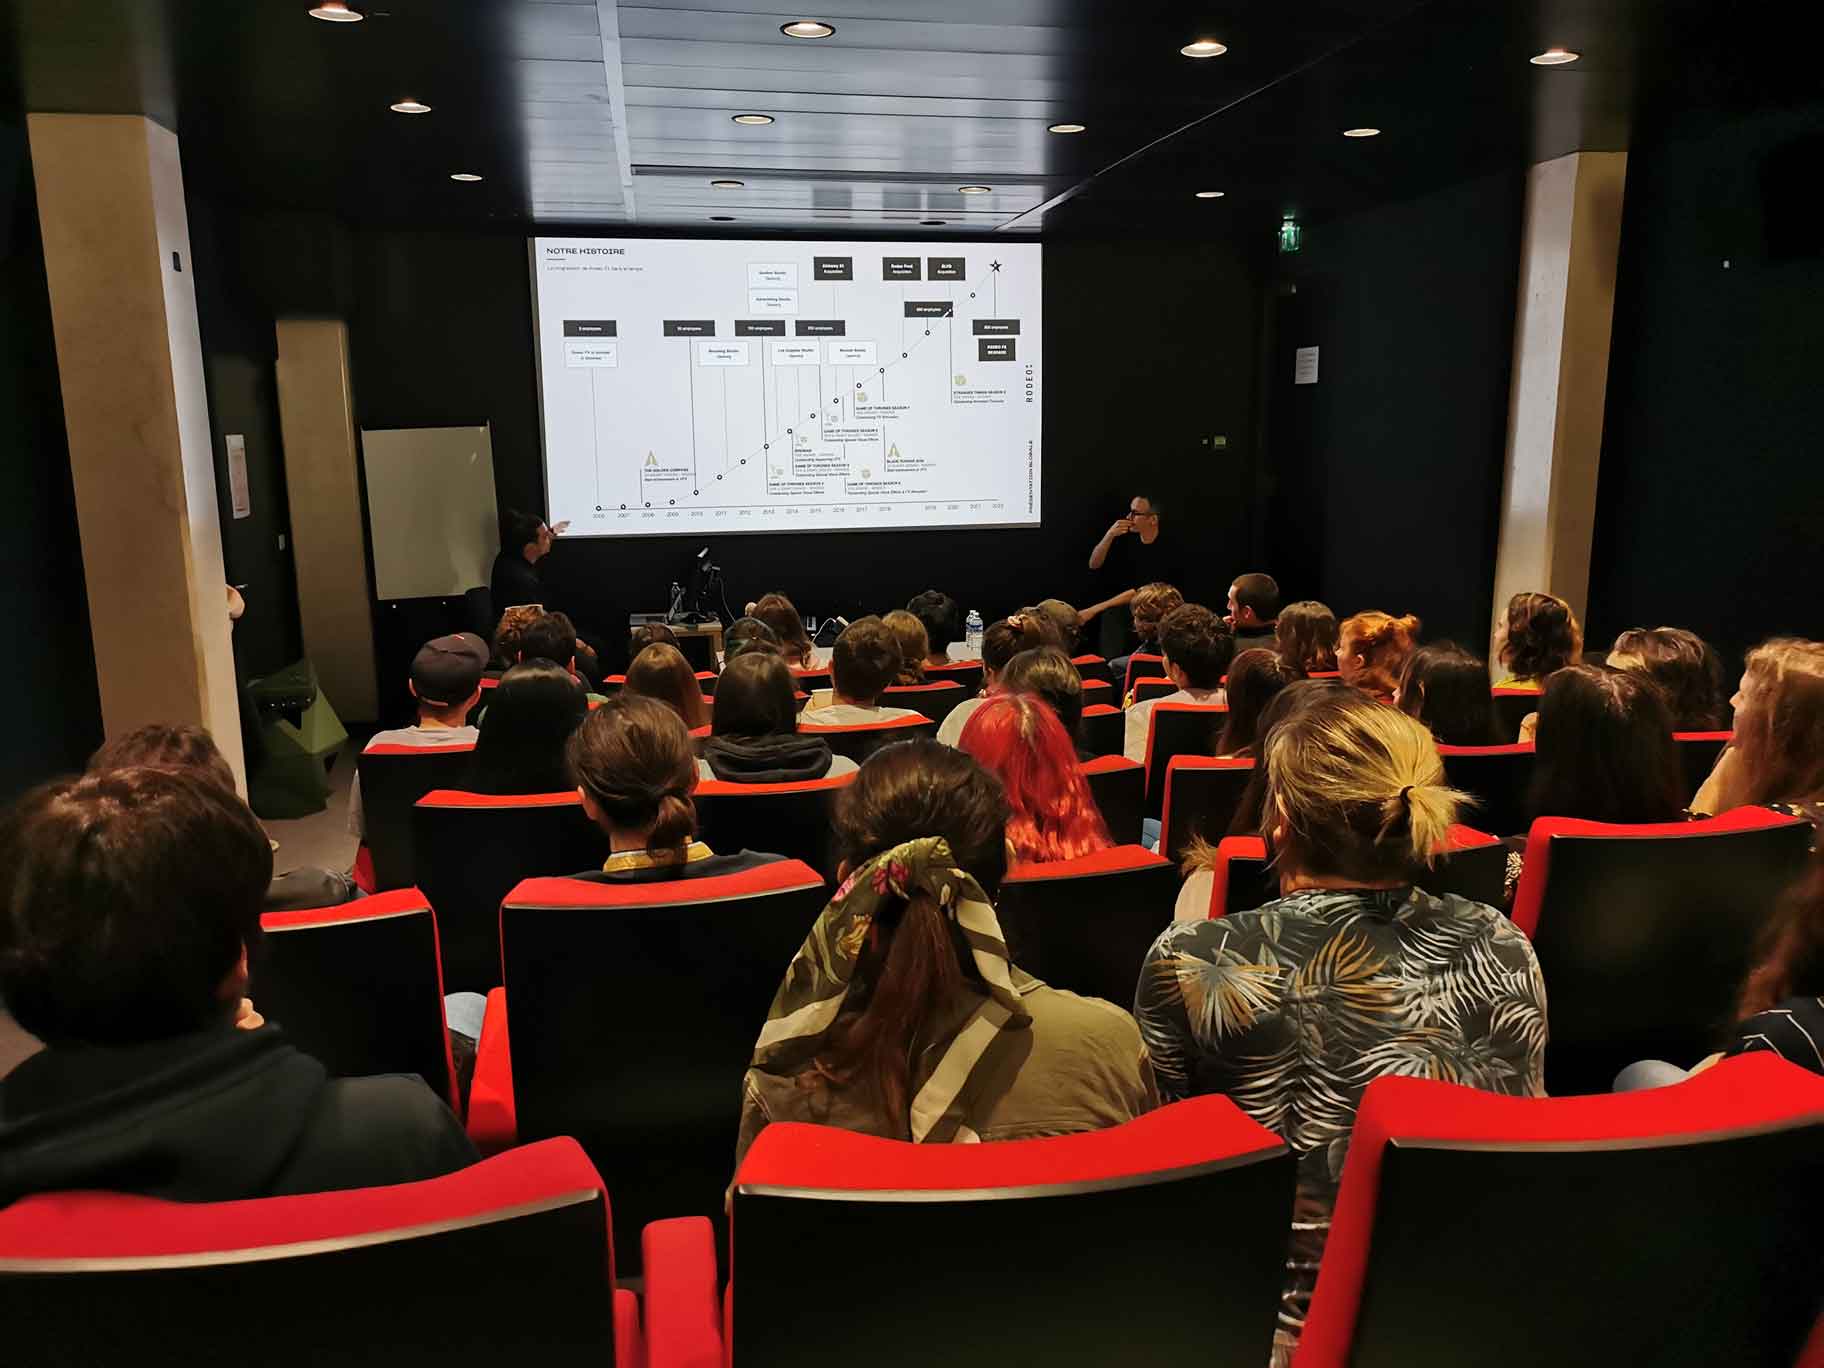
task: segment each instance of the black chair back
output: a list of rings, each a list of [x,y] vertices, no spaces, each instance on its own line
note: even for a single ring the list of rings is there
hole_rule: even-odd
[[[1475,797],[1476,805],[1463,814],[1466,821],[1478,829],[1501,835],[1514,835],[1528,829],[1527,797],[1534,769],[1534,749],[1531,743],[1470,747],[1438,746],[1449,784]]]
[[[1082,772],[1113,839],[1119,844],[1138,845],[1141,840],[1144,805],[1144,766],[1118,755],[1107,755],[1082,764]]]
[[[1162,831],[1159,849],[1176,865],[1195,839],[1215,844],[1226,834],[1254,772],[1255,762],[1250,758],[1217,758],[1206,755],[1175,755],[1168,761],[1162,803]]]
[[[805,863],[833,882],[837,861],[831,813],[837,796],[855,777],[852,773],[799,783],[749,784],[702,780],[693,795],[703,839],[715,850],[728,853],[743,849],[777,854]]]
[[[1517,742],[1525,717],[1538,710],[1542,694],[1539,690],[1493,689],[1491,693],[1500,733],[1503,737]]]
[[[1113,680],[1111,668],[1107,659],[1101,655],[1091,653],[1072,656],[1072,663],[1077,669],[1079,676],[1087,686],[1091,681],[1109,685],[1112,692]]]
[[[1086,704],[1078,728],[1079,743],[1085,749],[1098,756],[1123,756],[1125,715],[1120,708],[1106,704]]]
[[[996,911],[1014,960],[1020,967],[1053,986],[1129,1006],[1147,949],[1171,920],[1180,882],[1176,869],[1163,858],[1137,845],[1115,847],[1077,860],[1015,866],[1004,881]]]
[[[1146,753],[1147,791],[1147,817],[1162,817],[1168,763],[1175,756],[1213,756],[1217,741],[1227,721],[1227,706],[1184,703],[1157,703],[1151,710]]]
[[[902,741],[932,738],[936,731],[936,723],[922,716],[865,724],[826,726],[800,723],[800,734],[821,736],[830,744],[832,751],[861,763],[883,746]]]
[[[1733,738],[1733,733],[1725,731],[1674,733],[1685,782],[1685,799],[1688,804],[1695,796],[1713,769],[1720,754]]]
[[[882,706],[909,708],[940,725],[961,701],[971,696],[971,691],[955,680],[938,679],[923,684],[891,687],[885,690],[881,698]]]
[[[371,855],[376,886],[381,891],[413,886],[417,881],[412,815],[413,804],[431,790],[458,787],[467,776],[475,744],[463,744],[433,747],[386,744],[366,748],[357,760],[364,828],[363,841]]]

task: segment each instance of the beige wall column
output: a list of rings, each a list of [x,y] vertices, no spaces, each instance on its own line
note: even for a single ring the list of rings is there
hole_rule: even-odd
[[[1589,573],[1626,165],[1626,152],[1577,153],[1531,167],[1527,189],[1508,428],[1492,619],[1498,628],[1512,593],[1528,590],[1548,591],[1569,601],[1581,621],[1587,618]]]
[[[332,705],[344,720],[377,721],[378,707],[372,614],[345,323],[339,319],[279,319],[276,325],[278,350],[277,377],[288,496],[304,648]]]
[[[208,727],[244,784],[241,734],[204,380],[179,149],[175,134],[140,116],[30,114],[28,123],[105,731],[110,737],[148,722],[186,722]]]

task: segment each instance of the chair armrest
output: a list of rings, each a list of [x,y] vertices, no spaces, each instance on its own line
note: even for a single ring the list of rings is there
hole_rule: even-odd
[[[712,1222],[701,1216],[656,1221],[645,1226],[642,1239],[645,1287],[645,1316],[649,1368],[723,1368],[724,1345]]]
[[[472,1142],[484,1157],[514,1146],[518,1141],[506,1004],[504,988],[494,988],[488,994],[471,1087],[467,1129]]]
[[[614,1358],[615,1368],[647,1368],[646,1351],[642,1333],[638,1298],[630,1289],[618,1288],[613,1290]]]

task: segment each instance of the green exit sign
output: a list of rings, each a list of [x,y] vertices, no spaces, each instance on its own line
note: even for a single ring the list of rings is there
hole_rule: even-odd
[[[1278,229],[1278,241],[1279,249],[1282,254],[1293,254],[1301,251],[1302,241],[1302,230],[1300,225],[1290,218],[1286,218]]]

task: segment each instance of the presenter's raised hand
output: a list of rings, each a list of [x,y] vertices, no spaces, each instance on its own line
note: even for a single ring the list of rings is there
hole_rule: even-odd
[[[563,535],[571,524],[569,519],[550,525],[550,532],[554,537]]]
[[[1115,521],[1109,528],[1104,540],[1112,542],[1113,540],[1134,530],[1132,519],[1128,517],[1124,517]]]

